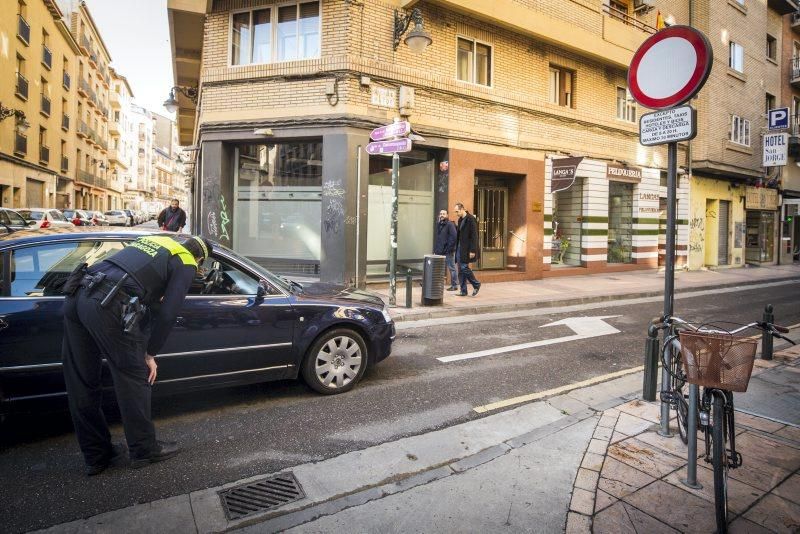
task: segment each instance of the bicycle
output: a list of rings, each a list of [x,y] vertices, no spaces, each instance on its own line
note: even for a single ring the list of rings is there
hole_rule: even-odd
[[[686,384],[695,384],[703,387],[698,406],[698,430],[704,431],[705,443],[705,461],[713,465],[716,521],[718,534],[727,532],[727,485],[728,471],[742,466],[742,455],[736,451],[733,392],[746,392],[752,370],[758,341],[751,338],[736,337],[740,333],[751,328],[768,332],[773,336],[787,341],[794,345],[794,341],[782,335],[789,332],[788,328],[764,322],[753,322],[728,331],[709,324],[696,326],[678,317],[658,317],[652,322],[665,332],[661,353],[661,363],[668,371],[670,382],[668,389],[662,389],[661,400],[675,409],[679,433],[683,443],[688,443],[688,395]],[[668,365],[666,358],[667,349],[672,349],[672,357]]]

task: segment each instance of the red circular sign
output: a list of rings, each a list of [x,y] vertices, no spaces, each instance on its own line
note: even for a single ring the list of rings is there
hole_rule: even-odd
[[[628,73],[628,85],[631,95],[639,104],[652,109],[665,109],[684,103],[695,95],[702,87],[709,76],[713,60],[713,53],[710,43],[704,34],[693,28],[686,26],[670,26],[649,37],[634,54]]]

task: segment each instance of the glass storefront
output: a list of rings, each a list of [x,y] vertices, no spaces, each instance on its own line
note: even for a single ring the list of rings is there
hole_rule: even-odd
[[[564,190],[553,193],[553,235],[551,261],[553,266],[581,266],[581,222],[583,211],[583,178],[576,177],[575,181],[569,189]]]
[[[608,249],[607,263],[630,263],[632,259],[632,244],[633,226],[632,222],[633,206],[633,193],[634,185],[629,183],[610,181],[609,186],[608,219]]]
[[[404,270],[410,268],[417,270],[421,269],[424,254],[432,254],[434,219],[434,178],[435,164],[433,154],[422,150],[416,150],[400,155],[398,226],[398,268]],[[368,276],[388,276],[389,270],[391,213],[392,205],[391,169],[392,162],[391,157],[370,155],[369,164],[367,272]]]
[[[235,218],[221,210],[220,219],[233,219],[233,246],[238,252],[277,272],[318,275],[321,252],[322,141],[311,141],[277,144],[246,144],[237,147],[235,174]],[[216,222],[222,230],[226,222],[221,220]]]
[[[772,262],[775,242],[775,211],[768,211],[746,210],[746,245],[745,258],[747,262]]]

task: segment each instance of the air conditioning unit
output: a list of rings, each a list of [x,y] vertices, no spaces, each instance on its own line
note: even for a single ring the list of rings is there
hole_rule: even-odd
[[[648,13],[655,8],[654,4],[654,0],[634,0],[634,11],[638,14],[642,15]]]

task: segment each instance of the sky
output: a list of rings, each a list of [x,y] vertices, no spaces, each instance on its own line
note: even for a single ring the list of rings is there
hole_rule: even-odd
[[[164,109],[163,105],[173,84],[173,77],[166,0],[85,0],[112,58],[111,64],[118,73],[126,77],[133,91],[136,103],[150,110],[166,116],[173,116]]]

